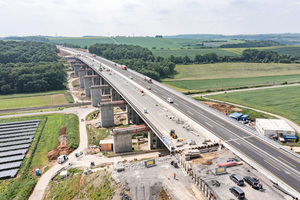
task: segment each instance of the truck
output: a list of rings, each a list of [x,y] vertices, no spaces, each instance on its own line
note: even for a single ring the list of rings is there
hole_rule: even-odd
[[[127,67],[125,65],[121,65],[121,67],[123,70],[127,70]]]
[[[147,81],[148,83],[152,83],[152,79],[147,77],[144,77],[144,81]]]

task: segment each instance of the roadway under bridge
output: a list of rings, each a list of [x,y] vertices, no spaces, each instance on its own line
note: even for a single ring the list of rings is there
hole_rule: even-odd
[[[130,69],[125,70],[121,68],[121,65],[98,56],[95,57],[88,53],[82,52],[72,49],[59,46],[60,49],[74,55],[77,60],[74,65],[75,74],[78,74],[80,81],[80,87],[84,88],[87,96],[91,96],[92,105],[96,107],[100,106],[104,96],[109,96],[112,102],[122,100],[124,100],[129,107],[128,112],[130,115],[129,120],[136,122],[143,121],[167,147],[171,151],[176,151],[186,148],[201,148],[209,140],[212,144],[220,142],[221,140],[222,144],[255,168],[261,171],[273,181],[281,186],[295,196],[300,197],[300,156],[288,150],[271,140],[260,135],[254,130],[203,104],[172,89],[156,81],[150,83],[145,80],[145,76]],[[185,141],[182,145],[169,135],[171,129],[175,130],[177,135]],[[172,98],[175,103],[169,103],[166,98]]]

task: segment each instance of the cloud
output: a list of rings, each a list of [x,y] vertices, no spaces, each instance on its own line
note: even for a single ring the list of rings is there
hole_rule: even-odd
[[[66,36],[99,35],[118,35],[130,35],[134,34],[143,36],[160,34],[167,35],[173,35],[181,33],[209,33],[232,34],[296,32],[300,32],[300,27],[293,24],[300,19],[299,5],[300,0],[229,0],[224,1],[216,0],[133,0],[112,0],[108,1],[90,0],[49,0],[45,1],[35,0],[17,0],[8,3],[6,0],[0,0],[0,11],[1,15],[0,20],[0,36],[17,35],[54,35],[56,34]]]

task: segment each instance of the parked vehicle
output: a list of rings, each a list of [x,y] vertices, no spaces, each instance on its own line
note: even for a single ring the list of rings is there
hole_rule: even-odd
[[[58,163],[61,164],[67,161],[68,159],[69,158],[65,155],[62,155],[58,157],[57,160]]]
[[[173,103],[173,100],[171,98],[167,98],[167,100],[169,103]]]
[[[235,187],[231,187],[229,188],[230,192],[234,195],[239,199],[244,199],[245,198],[245,194],[242,189],[239,188],[234,186]]]
[[[246,176],[243,178],[252,188],[257,189],[259,189],[259,185],[257,181],[252,178],[248,176]]]
[[[75,156],[78,157],[84,153],[81,151],[77,152],[76,151]]]
[[[240,186],[244,185],[244,181],[240,176],[236,174],[233,174],[229,176],[232,181],[236,183],[236,184]]]

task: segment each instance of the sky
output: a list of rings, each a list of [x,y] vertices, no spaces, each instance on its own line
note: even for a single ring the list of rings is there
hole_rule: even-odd
[[[189,34],[223,34],[227,35],[242,34],[292,33],[300,33],[300,0],[0,0],[0,37],[11,36],[31,36],[35,35],[58,36],[77,37],[89,35],[92,36],[145,36],[166,35]]]

